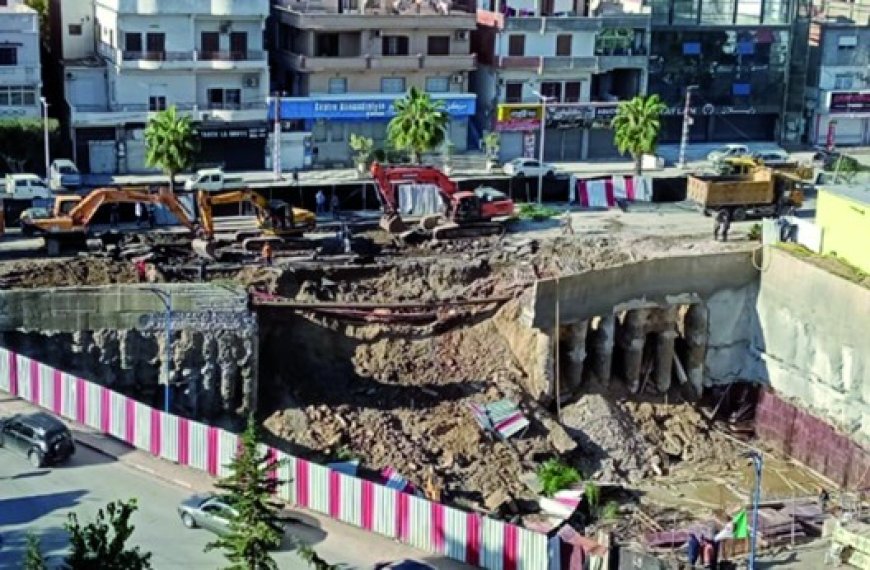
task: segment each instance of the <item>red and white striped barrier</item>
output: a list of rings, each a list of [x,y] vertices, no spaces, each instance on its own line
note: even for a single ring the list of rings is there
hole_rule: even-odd
[[[560,568],[558,545],[544,534],[437,503],[336,471],[269,448],[270,455],[287,461],[278,468],[277,476],[286,482],[279,489],[280,496],[292,504],[329,516],[335,519],[400,541],[420,549],[492,570],[556,570]],[[235,434],[157,410],[101,386],[58,370],[0,347],[0,390],[34,403],[59,415],[105,433],[156,456],[219,476],[227,474],[227,466],[238,448],[238,438]]]
[[[651,186],[646,178],[641,176],[616,175],[606,178],[583,179],[572,176],[570,187],[574,190],[573,200],[584,208],[611,208],[617,206],[617,200],[638,201],[650,201],[652,197]]]

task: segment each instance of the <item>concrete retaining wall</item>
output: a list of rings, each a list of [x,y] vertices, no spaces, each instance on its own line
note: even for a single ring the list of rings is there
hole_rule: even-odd
[[[760,359],[756,377],[780,393],[842,428],[864,443],[870,442],[870,290],[850,282],[783,251],[770,247],[765,253],[756,307],[757,322],[753,328],[753,347]]]

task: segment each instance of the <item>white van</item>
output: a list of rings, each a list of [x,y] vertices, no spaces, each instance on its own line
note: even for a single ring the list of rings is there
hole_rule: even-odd
[[[5,197],[13,199],[29,200],[36,199],[52,199],[52,193],[41,178],[34,174],[10,174],[6,176],[5,185]]]

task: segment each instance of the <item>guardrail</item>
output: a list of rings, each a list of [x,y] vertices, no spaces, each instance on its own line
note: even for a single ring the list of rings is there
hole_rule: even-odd
[[[374,482],[347,475],[273,449],[268,450],[275,458],[287,460],[277,475],[285,482],[278,491],[280,497],[292,504],[394,539],[420,549],[491,570],[556,570],[561,567],[558,548],[543,534],[391,489]],[[227,475],[227,466],[238,448],[238,435],[158,410],[101,386],[0,347],[0,389],[47,409],[56,414],[98,430],[156,456],[218,476]]]

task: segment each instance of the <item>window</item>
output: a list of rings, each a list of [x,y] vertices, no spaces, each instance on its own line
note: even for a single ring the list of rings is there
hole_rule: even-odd
[[[124,48],[126,52],[141,53],[142,51],[142,35],[138,33],[126,33],[124,36],[124,41],[125,43]]]
[[[450,81],[448,77],[427,77],[426,79],[425,88],[427,92],[431,92],[435,93],[440,92],[445,92],[449,91],[449,81]]]
[[[330,78],[328,82],[328,93],[333,94],[342,94],[347,92],[347,78]]]
[[[164,59],[165,53],[165,34],[161,33],[148,33],[146,36],[146,43],[147,51],[152,59],[160,59],[160,60]]]
[[[336,142],[340,142],[344,140],[344,133],[345,123],[340,121],[331,121],[330,124],[330,137],[331,141]]]
[[[27,105],[36,105],[37,94],[34,88],[25,86],[0,86],[0,107]]]
[[[562,34],[557,36],[556,41],[556,56],[570,56],[572,49],[572,36],[569,34]]]
[[[312,135],[315,142],[325,142],[327,139],[327,132],[326,123],[322,121],[317,121],[314,125],[312,131]]]
[[[207,95],[209,108],[219,110],[238,110],[241,106],[241,89],[228,89],[216,88],[207,90]]]
[[[523,82],[508,82],[505,86],[505,99],[507,103],[518,103],[522,102]]]
[[[427,40],[427,55],[450,55],[450,36],[429,36]]]
[[[580,102],[581,86],[581,82],[566,82],[564,86],[564,102]]]
[[[81,36],[82,34],[82,25],[80,24],[70,24],[68,27],[68,31],[69,35],[74,36]]]
[[[853,76],[850,74],[837,74],[835,77],[835,82],[834,89],[851,89],[853,84]]]
[[[8,6],[8,0],[0,0],[0,6]]]
[[[382,36],[382,55],[387,56],[401,56],[409,54],[409,40],[407,36]]]
[[[381,79],[381,91],[384,93],[405,93],[405,77],[385,77]]]
[[[541,87],[540,93],[545,97],[553,101],[562,101],[562,82],[542,82]]]
[[[17,47],[0,47],[0,66],[13,66],[17,65]]]
[[[204,58],[211,59],[219,50],[219,32],[201,32],[201,51]]]
[[[316,33],[315,57],[338,57],[340,52],[339,49],[339,34],[335,33]]]
[[[149,96],[149,111],[154,112],[167,110],[166,96]]]
[[[838,49],[853,49],[857,48],[858,40],[857,36],[842,36],[838,38]]]
[[[230,51],[231,59],[238,61],[243,61],[247,59],[248,53],[247,32],[231,32],[230,37]]]
[[[509,36],[509,40],[508,53],[509,56],[524,56],[525,52],[525,36],[521,34],[515,34]]]

